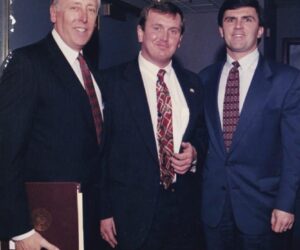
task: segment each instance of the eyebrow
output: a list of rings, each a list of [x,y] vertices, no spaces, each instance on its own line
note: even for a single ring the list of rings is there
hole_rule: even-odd
[[[241,16],[242,19],[250,18],[256,20],[256,18],[254,16],[250,15],[244,15],[246,16]],[[231,19],[236,19],[239,17],[235,16],[226,16],[225,15],[224,20]]]

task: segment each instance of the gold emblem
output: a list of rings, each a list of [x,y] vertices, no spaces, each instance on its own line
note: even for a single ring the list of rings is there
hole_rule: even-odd
[[[32,220],[35,230],[39,231],[40,232],[46,231],[51,225],[52,221],[52,217],[50,213],[46,209],[42,208],[38,208],[34,210],[33,209],[31,216],[32,216]]]

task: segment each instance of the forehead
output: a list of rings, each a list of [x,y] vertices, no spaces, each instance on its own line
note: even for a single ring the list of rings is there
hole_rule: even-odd
[[[153,10],[149,10],[149,11],[146,23],[148,22],[153,24],[154,23],[158,23],[163,24],[169,26],[181,27],[181,18],[179,14],[177,13],[176,15],[169,13],[164,13]]]
[[[235,17],[248,16],[252,16],[258,19],[258,15],[255,9],[256,8],[250,7],[242,7],[240,8],[227,10],[225,11],[223,19],[226,17],[230,17],[228,16]]]
[[[76,4],[80,5],[82,4],[87,5],[91,5],[99,7],[99,5],[100,1],[98,0],[59,0],[58,3],[65,4]]]

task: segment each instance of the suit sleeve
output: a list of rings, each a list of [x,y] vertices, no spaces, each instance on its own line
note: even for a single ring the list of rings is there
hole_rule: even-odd
[[[200,82],[197,76],[197,87],[199,95],[198,99],[198,103],[199,115],[197,121],[196,128],[194,134],[191,139],[191,143],[195,148],[197,152],[197,167],[202,167],[204,163],[206,157],[208,145],[208,134],[205,121],[204,112],[204,98],[205,98],[204,94],[204,90],[202,82]]]
[[[105,106],[104,113],[106,130],[106,142],[107,142],[104,146],[104,150],[103,165],[101,169],[100,193],[100,206],[99,204],[100,212],[100,219],[104,219],[108,218],[113,217],[110,192],[109,181],[110,168],[109,165],[110,159],[109,161],[111,146],[111,142],[110,140],[112,131],[111,127],[112,121],[112,114],[111,116],[112,108],[112,86],[108,83],[112,82],[107,78],[111,74],[104,71],[99,72],[99,77],[101,84],[101,88],[102,94],[105,99]]]
[[[26,158],[26,151],[28,144],[28,138],[30,138],[30,133],[34,112],[35,97],[37,91],[33,77],[35,76],[32,67],[33,63],[22,53],[14,52],[10,61],[4,70],[0,80],[0,174],[0,238],[5,239],[28,232],[32,229],[30,222],[23,177],[26,172],[25,166]]]
[[[294,78],[291,86],[285,99],[282,112],[281,127],[282,146],[283,158],[283,163],[280,182],[280,186],[276,201],[275,208],[285,211],[293,213],[295,205],[296,195],[300,185],[300,75],[298,71]]]

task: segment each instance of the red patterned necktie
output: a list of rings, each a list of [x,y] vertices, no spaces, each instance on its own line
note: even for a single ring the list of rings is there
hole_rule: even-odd
[[[167,71],[160,69],[157,75],[158,79],[156,86],[157,100],[157,110],[158,114],[157,127],[157,136],[159,148],[160,172],[160,179],[166,190],[172,183],[175,175],[174,169],[171,165],[171,158],[173,154],[173,137],[172,114],[172,106],[170,94],[165,82],[164,81],[164,75]]]
[[[228,151],[231,145],[232,141],[233,134],[235,131],[239,118],[239,72],[238,67],[240,66],[238,62],[236,61],[232,62],[233,66],[229,72],[226,87],[224,100],[223,111],[223,134],[225,146],[227,151]]]
[[[81,70],[85,88],[86,92],[88,96],[91,108],[94,121],[95,129],[96,129],[97,141],[99,145],[100,143],[101,134],[102,128],[102,117],[98,100],[96,94],[91,75],[90,71],[86,63],[86,62],[81,53],[80,52],[78,58]]]

